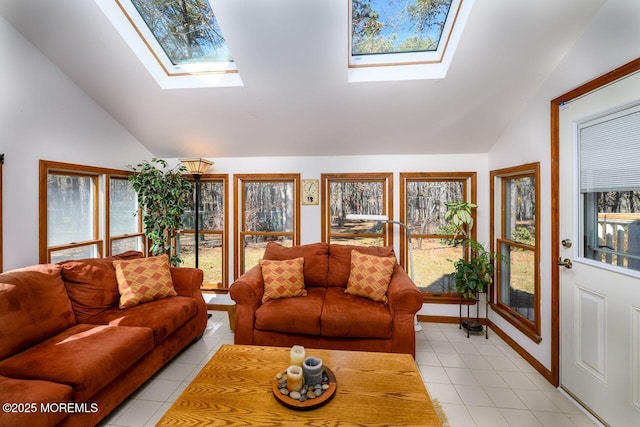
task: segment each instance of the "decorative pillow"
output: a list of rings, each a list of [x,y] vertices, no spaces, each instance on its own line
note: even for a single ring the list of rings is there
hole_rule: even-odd
[[[113,261],[116,273],[116,277],[120,294],[120,300],[119,307],[122,309],[131,307],[138,304],[170,296],[176,296],[177,294],[173,286],[168,257],[166,254],[160,256],[130,260],[117,260]]]
[[[304,264],[304,257],[285,260],[269,260],[261,259],[259,263],[261,267],[264,284],[264,293],[262,299],[263,303],[273,299],[277,299],[298,296],[306,296],[307,292],[305,288],[303,268]]]
[[[350,274],[345,293],[369,298],[377,302],[388,303],[387,292],[391,276],[394,270],[396,260],[394,256],[390,257],[380,257],[372,255],[362,254],[354,250],[351,255],[351,267]]]

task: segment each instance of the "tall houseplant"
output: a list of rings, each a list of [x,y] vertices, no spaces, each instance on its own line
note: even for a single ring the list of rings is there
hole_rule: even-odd
[[[495,254],[487,251],[481,243],[470,237],[473,225],[472,209],[477,208],[476,204],[465,202],[449,202],[445,204],[448,209],[445,215],[445,219],[455,230],[454,244],[463,246],[465,254],[468,250],[468,256],[464,256],[454,262],[456,290],[466,299],[475,299],[478,292],[485,292],[491,284],[493,279]]]
[[[150,253],[153,255],[168,254],[172,264],[176,265],[181,261],[175,253],[174,244],[177,232],[181,227],[182,218],[192,199],[192,183],[182,174],[187,171],[184,165],[180,165],[170,170],[166,161],[154,158],[150,161],[145,161],[134,167],[128,166],[135,173],[128,176],[137,194],[138,203],[141,210],[145,234],[151,242]]]

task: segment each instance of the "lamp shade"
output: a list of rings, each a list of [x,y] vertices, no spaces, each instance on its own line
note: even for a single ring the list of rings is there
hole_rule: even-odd
[[[202,175],[208,168],[215,163],[207,159],[199,158],[190,158],[188,159],[179,159],[186,167],[192,175]]]

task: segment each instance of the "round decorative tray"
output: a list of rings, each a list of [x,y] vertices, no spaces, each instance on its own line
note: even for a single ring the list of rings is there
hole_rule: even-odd
[[[334,374],[328,367],[324,366],[323,369],[329,380],[329,388],[323,392],[320,396],[302,401],[290,397],[281,393],[278,384],[278,379],[274,377],[272,381],[272,390],[276,400],[285,406],[292,409],[299,410],[307,410],[319,407],[327,403],[334,395],[337,389],[336,378]],[[286,373],[286,370],[281,373]]]

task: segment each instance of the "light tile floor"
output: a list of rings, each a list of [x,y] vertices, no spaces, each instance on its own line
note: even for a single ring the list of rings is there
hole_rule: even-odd
[[[490,331],[488,340],[479,335],[473,335],[469,338],[454,324],[422,323],[423,331],[416,334],[416,360],[430,395],[440,401],[448,417],[451,427],[547,426],[551,427],[598,426],[564,395],[551,385],[520,356],[501,339]],[[161,417],[221,345],[233,343],[233,334],[229,329],[227,313],[223,311],[211,311],[212,316],[209,320],[203,339],[189,347],[152,378],[102,422],[101,426],[130,426],[134,427],[153,426]]]

